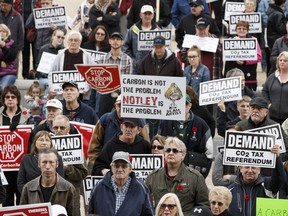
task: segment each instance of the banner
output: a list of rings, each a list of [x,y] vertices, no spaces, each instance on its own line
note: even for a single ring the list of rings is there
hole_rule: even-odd
[[[73,134],[73,135],[53,136],[52,137],[52,143],[54,147],[62,157],[63,163],[65,165],[80,164],[84,163],[83,153],[83,149],[82,134]]]
[[[89,86],[88,84],[83,77],[79,72],[75,70],[76,71],[54,71],[49,73],[51,73],[51,77],[49,79],[49,85],[53,91],[57,92],[57,94],[62,94],[63,92],[62,85],[66,82],[70,82],[70,81],[74,82],[78,84],[79,92],[82,93],[83,93],[89,90]]]
[[[32,204],[13,206],[5,207],[1,207],[0,210],[0,215],[3,216],[40,216],[38,215],[45,216],[51,216],[52,214],[51,205],[50,201],[49,203],[44,203]]]
[[[272,153],[271,149],[275,142],[275,135],[265,134],[259,133],[226,131],[224,143],[224,150],[223,163],[224,165],[251,166],[271,168],[275,168],[276,158],[276,154]]]
[[[150,119],[185,120],[186,86],[186,82],[185,77],[150,76],[130,75],[126,75],[122,74],[121,79],[121,116],[125,117]]]
[[[261,13],[259,12],[255,12],[257,13],[248,13],[236,14],[232,14],[230,15],[229,30],[231,35],[235,35],[236,33],[236,25],[240,20],[245,21],[247,21],[249,24],[249,29],[248,33],[251,34],[258,33],[262,33],[262,24]]]
[[[230,15],[237,14],[242,14],[245,9],[245,7],[244,2],[227,2],[226,0],[225,9],[225,13],[224,20],[229,21]]]
[[[257,39],[255,38],[236,38],[232,39],[223,39],[223,61],[242,61],[253,60],[257,60]]]
[[[151,30],[147,31],[145,30],[140,30],[138,36],[138,51],[151,51],[153,47],[153,41],[155,37],[160,35],[164,37],[165,39],[165,43],[168,48],[171,49],[172,34],[171,30]]]
[[[95,89],[101,94],[105,94],[113,92],[119,89],[120,87],[120,72],[118,66],[119,65],[89,65],[77,64],[75,66],[79,72],[85,79],[90,85],[91,87]]]
[[[22,157],[27,153],[28,149],[28,143],[29,137],[31,132],[34,127],[34,125],[18,125],[15,131],[11,132],[9,129],[9,126],[0,126],[0,163],[2,166],[2,170],[5,171],[15,171],[19,170]]]
[[[238,100],[242,98],[241,82],[241,78],[240,76],[238,77],[233,77],[203,82],[200,83],[199,96],[199,104],[200,106],[217,103],[224,99],[225,102]]]
[[[65,7],[63,6],[54,6],[56,7],[46,8],[41,8],[33,9],[34,18],[35,24],[35,28],[37,29],[46,28],[50,28],[50,27],[52,24],[58,26],[65,26],[66,24],[66,14]]]

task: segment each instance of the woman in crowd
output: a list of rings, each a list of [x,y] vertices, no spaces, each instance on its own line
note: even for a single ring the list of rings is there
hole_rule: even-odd
[[[206,65],[201,64],[201,52],[199,48],[195,45],[194,45],[188,50],[187,55],[188,61],[190,65],[187,66],[184,70],[184,74],[186,78],[186,85],[192,86],[191,87],[196,91],[197,95],[199,95],[199,91],[200,83],[202,82],[209,81],[210,79],[210,74],[209,70]]]
[[[263,86],[262,93],[263,97],[269,101],[270,102],[269,111],[269,117],[273,120],[281,124],[288,118],[288,108],[287,110],[288,104],[287,96],[288,94],[288,51],[282,51],[277,58],[276,68],[278,69],[274,73],[269,76]]]
[[[101,25],[99,25],[90,33],[88,41],[83,44],[82,48],[94,51],[106,52],[106,53],[110,51],[109,38],[108,32],[107,31],[105,27]]]
[[[157,134],[157,135],[154,136],[151,140],[152,155],[153,154],[163,154],[164,156],[165,150],[164,152],[164,147],[166,138],[163,136]]]
[[[156,208],[155,213],[156,216],[163,216],[167,215],[172,216],[184,216],[182,210],[181,205],[179,199],[176,194],[172,193],[167,193],[163,196],[162,196]]]
[[[215,186],[209,193],[209,198],[211,211],[213,215],[214,216],[232,216],[232,215],[228,210],[230,204],[232,200],[232,195],[230,191],[227,187],[221,186]]]
[[[257,49],[257,60],[250,60],[244,61],[240,60],[236,61],[226,61],[225,66],[225,77],[227,72],[228,71],[234,68],[238,68],[244,72],[245,76],[245,84],[247,87],[256,91],[257,87],[257,63],[261,62],[262,58],[262,55],[260,47],[256,39],[257,45],[256,43]],[[254,38],[248,34],[249,28],[249,23],[245,21],[240,20],[236,25],[236,35],[235,39],[248,38]]]
[[[21,95],[19,91],[15,85],[10,85],[5,87],[2,93],[2,101],[4,105],[0,109],[0,125],[5,127],[5,125],[9,126],[11,131],[14,131],[19,124],[25,124],[30,116],[28,110],[20,107],[21,99]],[[15,206],[14,200],[15,200],[14,196],[16,193],[16,204],[19,204],[20,198],[20,194],[17,189],[17,179],[18,171],[6,171],[5,176],[9,184],[4,186],[6,190],[6,200],[3,204],[3,206]]]
[[[3,89],[7,86],[15,83],[17,75],[17,64],[16,59],[17,53],[18,51],[14,41],[10,38],[11,34],[11,33],[8,27],[4,24],[0,24],[0,32],[1,36],[0,47],[0,85]]]
[[[53,147],[51,139],[51,137],[48,131],[43,130],[38,132],[37,133],[34,138],[31,148],[31,153],[29,154],[24,155],[21,161],[18,177],[17,182],[17,186],[20,193],[21,193],[23,188],[26,183],[34,179],[40,175],[41,174],[40,170],[38,166],[38,158],[39,152],[44,149],[51,148]],[[64,178],[64,171],[62,159],[59,155],[59,164],[57,168],[57,172]]]

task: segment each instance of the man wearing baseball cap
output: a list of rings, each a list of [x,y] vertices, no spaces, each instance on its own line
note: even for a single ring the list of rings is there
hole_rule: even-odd
[[[104,177],[103,180],[98,183],[91,193],[91,198],[89,202],[89,207],[88,214],[105,215],[131,215],[136,216],[145,215],[150,216],[154,215],[154,211],[147,186],[142,182],[137,180],[135,174],[132,170],[132,165],[130,160],[130,156],[128,152],[118,151],[113,154],[111,165],[110,163],[111,169]],[[104,196],[99,196],[99,194],[106,195]]]

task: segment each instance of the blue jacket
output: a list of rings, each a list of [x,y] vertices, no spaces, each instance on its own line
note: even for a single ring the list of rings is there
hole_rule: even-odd
[[[193,74],[192,71],[192,66],[190,65],[186,66],[184,70],[184,74],[186,78],[186,85],[188,85],[192,87],[195,91],[198,96],[199,96],[199,91],[200,83],[202,82],[209,81],[210,79],[210,73],[208,67],[202,64],[199,64],[195,72]]]
[[[148,187],[141,181],[137,179],[134,172],[131,172],[130,176],[131,178],[131,182],[128,190],[124,200],[120,208],[118,210],[116,215],[115,210],[116,202],[115,193],[113,187],[111,183],[111,179],[112,173],[108,172],[102,180],[98,182],[91,193],[91,197],[89,203],[89,211],[88,209],[89,214],[93,214],[109,216],[119,215],[120,216],[124,215],[127,216],[141,216],[139,215],[147,216],[154,215],[154,210],[150,198]]]

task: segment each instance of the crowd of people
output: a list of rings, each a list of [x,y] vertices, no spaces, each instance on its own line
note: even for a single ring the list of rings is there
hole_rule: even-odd
[[[224,138],[230,133],[239,133],[279,124],[284,147],[288,148],[288,102],[284,99],[288,93],[288,15],[285,0],[261,1],[252,0],[236,1],[244,6],[243,14],[260,13],[262,32],[251,33],[251,23],[241,19],[235,24],[234,35],[230,30],[229,21],[224,21],[225,4],[220,1],[208,3],[204,0],[160,0],[158,5],[155,0],[86,0],[80,5],[70,26],[50,24],[50,27],[37,29],[33,9],[55,8],[58,0],[0,0],[0,83],[1,89],[0,126],[6,126],[12,134],[21,125],[33,125],[18,171],[3,170],[7,184],[0,181],[0,202],[3,207],[50,202],[54,211],[68,216],[93,215],[166,215],[191,216],[195,215],[256,216],[256,197],[287,199],[288,171],[287,154],[275,142],[269,149],[275,158],[275,167],[268,169],[241,163],[237,166],[223,164],[224,152],[215,153],[213,139],[216,133]],[[120,89],[107,94],[102,94],[88,84],[84,91],[77,81],[65,80],[60,89],[55,89],[52,81],[54,72],[62,74],[77,70],[76,64],[93,65],[118,65],[120,74],[144,76],[175,77],[185,77],[186,85],[184,120],[126,118],[121,115],[122,99]],[[53,145],[53,139],[62,136],[80,135],[80,131],[70,121],[95,126],[87,146],[86,158],[80,164],[64,164],[62,156]],[[218,41],[213,52],[202,47],[200,43],[187,47],[186,35],[192,35],[204,39],[256,40],[254,59],[223,61],[222,40]],[[241,99],[232,101],[221,100],[216,104],[199,106],[200,84],[215,79],[241,77]],[[143,182],[133,169],[131,154],[163,155],[164,166],[150,172]],[[22,51],[22,75],[24,79],[35,79],[22,99],[19,89],[14,85],[19,71],[19,59]],[[85,205],[83,182],[88,175],[104,177],[92,188],[88,206]],[[139,35],[142,30],[155,33],[151,50],[140,50],[139,45]],[[167,47],[166,38],[160,35],[160,30],[174,31],[178,52]],[[262,89],[257,91],[257,68],[260,63],[267,76]],[[43,58],[50,60],[51,68],[40,69]],[[211,173],[213,185],[208,187],[204,179]],[[28,36],[32,30],[37,32],[33,40]],[[91,52],[100,53],[96,59],[92,58]],[[30,56],[33,63],[30,69]]]

